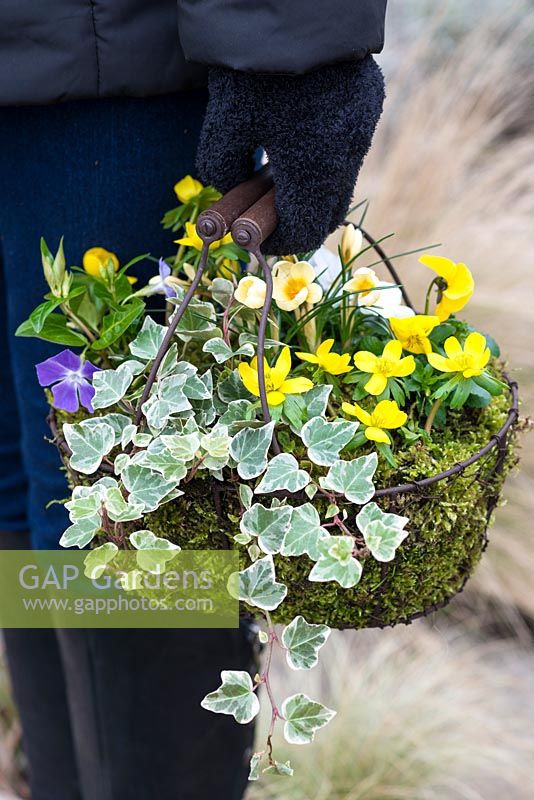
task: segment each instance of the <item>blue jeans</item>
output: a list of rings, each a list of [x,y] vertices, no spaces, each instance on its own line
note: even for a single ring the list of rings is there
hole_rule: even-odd
[[[52,107],[0,108],[0,409],[0,531],[30,530],[34,549],[56,548],[61,534],[69,523],[63,506],[56,504],[46,507],[51,500],[65,498],[68,492],[55,448],[46,441],[49,431],[45,421],[48,407],[35,375],[35,364],[63,348],[37,339],[14,338],[14,331],[40,301],[47,290],[40,263],[39,240],[42,235],[54,251],[63,234],[68,264],[81,264],[83,251],[97,244],[117,253],[122,264],[138,254],[150,251],[156,257],[173,253],[173,232],[163,230],[159,222],[165,210],[177,203],[172,187],[176,180],[193,170],[195,148],[206,101],[203,91],[146,99],[129,98],[76,102]]]
[[[207,97],[201,92],[147,99],[118,99],[78,102],[52,107],[0,109],[0,530],[0,549],[24,547],[24,530],[30,530],[33,548],[54,548],[68,523],[63,506],[48,502],[66,497],[66,485],[55,448],[47,441],[46,402],[35,375],[35,365],[62,348],[39,340],[14,338],[14,330],[41,300],[46,288],[40,265],[39,237],[43,235],[52,250],[64,234],[68,264],[80,264],[84,250],[97,244],[117,253],[122,263],[143,252],[164,256],[173,253],[173,234],[160,228],[160,218],[176,201],[172,189],[175,180],[190,172]],[[253,726],[237,726],[231,719],[203,711],[198,704],[205,694],[218,686],[220,669],[254,669],[248,629],[235,630],[122,630],[5,630],[7,652],[29,760],[32,800],[209,800],[216,796],[239,800],[246,784]]]

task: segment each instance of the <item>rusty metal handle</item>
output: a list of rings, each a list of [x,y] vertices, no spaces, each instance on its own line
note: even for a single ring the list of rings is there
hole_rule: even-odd
[[[210,243],[222,238],[230,229],[235,220],[252,206],[270,190],[273,185],[272,177],[267,165],[250,179],[238,185],[228,192],[208,209],[200,214],[196,225],[198,234],[205,242]]]
[[[250,251],[256,251],[262,243],[275,229],[278,222],[278,217],[275,206],[275,191],[274,186],[256,202],[236,219],[232,225],[231,230],[232,237],[236,243],[243,248]]]

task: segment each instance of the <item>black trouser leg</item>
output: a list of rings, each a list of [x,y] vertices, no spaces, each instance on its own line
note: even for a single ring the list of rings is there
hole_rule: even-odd
[[[32,800],[81,800],[62,662],[55,630],[23,629],[6,629],[3,633],[14,696],[22,723],[24,748],[29,762],[31,793]],[[0,549],[27,549],[29,543],[21,533],[0,534]]]
[[[84,800],[239,800],[245,791],[253,737],[253,726],[240,726],[231,718],[210,713],[199,707],[203,695],[219,686],[221,669],[253,669],[251,648],[241,630],[62,630],[58,632],[63,657]]]

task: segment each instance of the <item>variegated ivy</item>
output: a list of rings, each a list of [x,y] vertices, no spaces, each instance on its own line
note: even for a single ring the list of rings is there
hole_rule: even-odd
[[[162,344],[167,329],[148,318],[129,348],[131,356],[116,367],[94,374],[94,408],[104,413],[64,427],[64,436],[71,451],[70,468],[89,477],[103,466],[108,474],[86,486],[76,486],[67,505],[71,522],[61,539],[62,546],[85,548],[103,531],[109,541],[90,552],[86,560],[87,573],[98,577],[122,546],[136,549],[139,568],[157,573],[173,555],[177,546],[145,529],[142,518],[187,491],[187,479],[196,474],[208,474],[221,481],[230,469],[240,478],[238,489],[242,512],[234,543],[247,549],[251,564],[232,577],[228,589],[265,619],[265,628],[260,635],[268,650],[268,665],[274,648],[281,648],[291,670],[313,669],[331,630],[325,625],[310,624],[299,615],[279,633],[273,627],[269,613],[281,606],[289,590],[277,577],[273,556],[292,558],[306,555],[312,562],[308,578],[314,582],[334,582],[347,589],[357,586],[362,574],[361,554],[364,541],[369,557],[389,562],[406,536],[407,518],[384,512],[372,501],[377,460],[375,453],[350,460],[341,456],[354,437],[360,423],[325,418],[330,386],[317,385],[293,405],[289,425],[308,456],[305,470],[292,453],[271,454],[274,422],[264,423],[257,399],[247,392],[236,369],[236,359],[252,355],[254,348],[244,334],[237,349],[230,347],[215,324],[214,306],[196,300],[184,315],[142,408],[144,417],[139,425],[135,423],[135,412],[152,365]],[[300,692],[277,704],[267,668],[253,680],[245,671],[222,670],[221,685],[202,699],[204,709],[234,716],[239,724],[249,723],[260,711],[258,688],[265,683],[272,721],[266,748],[253,755],[249,777],[256,780],[263,771],[292,775],[290,762],[280,763],[273,758],[271,738],[276,720],[283,721],[283,733],[288,743],[305,744],[333,718],[335,712]],[[196,366],[180,358],[178,343],[200,338],[207,358],[213,358],[213,367],[201,373]],[[356,517],[359,546],[337,504],[361,505]],[[313,500],[317,494],[327,509],[322,519]]]

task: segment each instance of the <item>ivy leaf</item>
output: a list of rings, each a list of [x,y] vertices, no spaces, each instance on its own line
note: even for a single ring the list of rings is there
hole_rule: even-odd
[[[205,469],[212,470],[219,470],[226,466],[229,460],[231,438],[228,434],[228,429],[224,426],[218,426],[207,433],[201,436],[200,445],[204,451],[202,465]]]
[[[351,588],[359,582],[362,572],[362,566],[352,555],[354,544],[353,538],[349,536],[330,536],[329,540],[324,540],[319,543],[320,556],[310,573],[309,580],[313,582],[321,582],[336,581],[344,588]]]
[[[93,400],[93,407],[96,409],[104,408],[115,405],[123,398],[131,384],[135,374],[142,370],[142,365],[132,360],[123,363],[115,369],[103,370],[95,373],[93,377],[93,386],[95,390],[95,394]]]
[[[162,475],[165,480],[171,482],[176,485],[184,478],[187,473],[187,468],[183,459],[178,459],[162,440],[165,437],[161,437],[152,441],[147,450],[141,452],[135,455],[132,463],[154,470]]]
[[[72,452],[69,460],[73,470],[89,475],[95,472],[99,467],[103,457],[111,451],[115,444],[115,433],[111,425],[104,423],[94,424],[87,426],[82,422],[75,424],[66,423],[63,427],[63,432],[68,445]]]
[[[91,344],[91,349],[98,351],[108,348],[112,344],[119,339],[142,314],[145,309],[145,303],[139,298],[133,298],[130,302],[119,310],[111,312],[104,317],[102,324],[102,330],[100,338]]]
[[[246,569],[230,576],[228,589],[232,595],[249,604],[265,610],[273,610],[277,608],[287,595],[287,587],[283,584],[276,581],[274,564],[272,555],[268,555],[263,558],[259,559]]]
[[[231,457],[236,461],[238,474],[242,479],[247,480],[257,477],[264,472],[267,466],[267,455],[271,444],[274,427],[274,421],[258,428],[244,428],[235,435],[230,446]]]
[[[97,483],[90,486],[75,486],[73,490],[71,498],[65,505],[69,512],[69,516],[72,522],[74,522],[89,517],[93,517],[100,513],[102,502],[102,492]]]
[[[364,540],[371,553],[376,560],[382,562],[388,562],[394,559],[397,547],[401,544],[408,535],[408,531],[403,530],[395,525],[387,525],[382,519],[376,519],[367,523],[364,533]]]
[[[260,766],[264,753],[254,753],[251,758],[250,762],[250,766],[248,780],[251,781],[258,780],[260,777]]]
[[[165,496],[175,488],[175,482],[165,480],[161,474],[145,467],[134,464],[129,464],[122,472],[121,476],[125,487],[131,495],[131,502],[142,505],[145,512],[153,511],[158,507]]]
[[[200,447],[200,435],[196,432],[191,433],[173,434],[168,435],[166,434],[161,436],[161,440],[174,459],[186,463],[192,461]]]
[[[336,712],[319,703],[312,700],[303,693],[299,693],[286,698],[282,705],[282,715],[285,719],[284,736],[287,742],[291,744],[308,744],[314,740],[315,732],[328,724],[336,714]]]
[[[152,318],[147,316],[144,321],[141,329],[134,340],[129,345],[129,349],[133,356],[145,361],[151,361],[155,359],[157,355],[167,331],[167,328],[156,323]]]
[[[318,663],[318,653],[329,637],[331,630],[326,624],[308,624],[303,616],[299,615],[293,619],[291,623],[284,628],[282,635],[282,641],[286,649],[286,659],[289,666],[294,670],[311,669]]]
[[[374,495],[375,489],[372,479],[376,470],[378,461],[376,452],[368,455],[359,457],[351,461],[338,460],[331,466],[326,477],[319,478],[319,482],[322,488],[344,494],[349,502],[361,505],[367,503]]]
[[[320,525],[320,519],[318,513],[312,504],[308,503],[301,506],[293,508],[291,516],[290,526],[284,538],[280,553],[285,556],[296,556],[306,554],[315,561],[320,556],[319,543],[323,538],[330,538],[328,531]]]
[[[336,420],[329,422],[321,417],[314,417],[305,424],[301,431],[301,437],[308,450],[308,456],[314,463],[323,466],[331,466],[338,458],[340,450],[348,444],[357,430],[359,423],[342,420]]]
[[[332,385],[317,385],[301,396],[305,403],[306,411],[308,420],[314,417],[320,417],[324,416],[326,411],[328,402],[332,389]]]
[[[216,361],[216,362],[220,364],[234,357],[242,356],[249,357],[254,356],[254,348],[252,344],[248,343],[244,344],[234,351],[232,349],[222,338],[210,338],[203,346],[203,351],[212,355]]]
[[[119,522],[125,522],[139,519],[143,516],[144,506],[135,502],[130,499],[126,501],[122,493],[118,487],[111,487],[106,491],[105,505],[108,515],[112,521]]]
[[[396,528],[401,531],[409,521],[409,518],[391,513],[384,512],[375,502],[369,502],[360,510],[356,518],[356,523],[358,528],[362,534],[366,531],[368,524],[376,520],[380,520],[387,526]]]
[[[253,493],[251,488],[246,484],[239,484],[239,494],[242,505],[247,509],[251,507],[253,499]]]
[[[139,567],[144,570],[156,574],[160,574],[165,571],[166,563],[174,558],[177,553],[181,548],[177,545],[172,543],[168,540],[157,536],[149,530],[143,529],[130,534],[129,538],[132,545],[138,551],[136,558]]]
[[[240,522],[240,528],[242,533],[258,538],[258,544],[262,551],[267,554],[279,553],[281,545],[290,523],[292,512],[291,506],[280,506],[268,509],[257,502],[248,510],[243,515]]]
[[[284,489],[292,493],[300,491],[309,483],[311,479],[308,473],[304,470],[299,469],[297,460],[290,453],[281,453],[270,460],[267,466],[267,470],[264,475],[260,483],[255,490],[255,494],[268,493]]]
[[[100,578],[104,572],[108,563],[112,561],[118,551],[118,546],[111,542],[107,542],[88,553],[84,560],[85,569],[84,570],[84,575],[91,580],[96,580]]]
[[[290,761],[283,762],[279,762],[274,759],[274,762],[262,770],[263,774],[275,774],[289,777],[293,777],[294,771],[290,765]]]
[[[60,540],[59,544],[63,547],[67,548],[76,546],[82,549],[89,544],[100,529],[101,522],[100,515],[96,515],[93,517],[86,517],[79,520],[65,530]]]
[[[219,423],[229,427],[234,423],[248,421],[255,419],[256,413],[254,404],[245,399],[232,400],[227,406],[226,409],[219,419]]]
[[[246,724],[256,717],[260,709],[260,703],[254,691],[252,680],[249,673],[243,670],[222,670],[221,675],[221,686],[216,690],[206,695],[201,702],[202,707],[215,713],[220,713],[233,716],[238,723]]]

